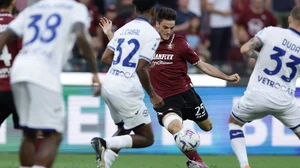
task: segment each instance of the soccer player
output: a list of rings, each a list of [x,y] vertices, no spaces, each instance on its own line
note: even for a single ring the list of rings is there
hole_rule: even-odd
[[[12,67],[10,79],[12,86],[14,100],[20,120],[20,125],[23,130],[23,138],[20,150],[20,156],[21,168],[26,168],[30,167],[37,168],[42,168],[51,167],[54,161],[58,147],[62,139],[62,133],[64,132],[65,118],[64,104],[62,94],[62,89],[60,83],[60,74],[63,64],[66,62],[75,41],[85,54],[93,72],[93,84],[98,84],[94,92],[95,96],[100,94],[101,85],[97,75],[96,60],[88,40],[89,16],[86,7],[75,1],[67,0],[63,1],[59,0],[43,0],[27,8],[22,12],[9,24],[8,28],[0,37],[0,52],[5,53],[5,45],[21,37],[23,38],[23,47],[17,56]],[[38,130],[43,131],[44,139],[38,151],[35,154],[34,147]]]
[[[210,131],[212,128],[212,124],[204,105],[200,97],[193,88],[193,85],[190,78],[187,74],[187,61],[199,69],[205,74],[232,82],[237,82],[241,79],[237,73],[230,76],[223,73],[211,65],[200,60],[200,57],[192,50],[184,37],[174,34],[173,30],[177,16],[175,10],[168,8],[161,8],[158,14],[156,25],[158,33],[160,34],[161,40],[155,55],[151,62],[150,75],[150,79],[155,91],[164,99],[164,106],[161,108],[153,107],[157,112],[159,123],[169,131],[173,135],[175,140],[179,132],[184,130],[183,128],[182,121],[188,119],[194,121],[203,131]],[[192,152],[186,152],[184,153],[189,159],[186,165],[190,168],[199,168],[197,167],[205,168],[207,167],[196,151]],[[111,22],[105,18],[102,18],[99,23],[110,40],[114,36],[110,29]]]
[[[242,46],[241,53],[249,57],[257,59],[256,64],[243,97],[234,105],[229,120],[229,131],[232,147],[239,161],[241,168],[250,168],[247,156],[245,140],[244,134],[242,128],[245,123],[271,115],[281,121],[284,125],[292,130],[300,139],[300,112],[299,107],[296,103],[295,93],[296,87],[296,81],[299,76],[300,52],[300,7],[296,6],[292,10],[288,19],[289,24],[289,28],[285,29],[277,27],[268,27],[263,29],[255,35],[255,36]],[[262,47],[260,53],[256,52],[255,49],[261,47]]]
[[[2,126],[1,125],[10,114],[12,114],[14,126],[15,130],[20,128],[19,123],[19,118],[16,111],[13,99],[13,97],[9,80],[9,77],[12,64],[13,61],[16,56],[21,48],[21,43],[18,39],[17,41],[12,42],[5,45],[3,49],[2,53],[0,57],[0,127]],[[0,25],[3,27],[0,29],[0,33],[2,33],[6,30],[8,25],[14,18],[12,14],[11,14],[16,2],[15,0],[2,0],[4,1],[0,1]]]
[[[149,96],[151,101],[155,107],[161,107],[163,104],[163,99],[156,94],[150,82],[148,71],[149,71],[150,63],[160,41],[160,37],[156,30],[151,26],[150,22],[156,11],[155,7],[157,0],[132,0],[136,8],[137,18],[121,27],[115,34],[114,38],[110,41],[102,57],[101,61],[107,64],[112,64],[106,76],[101,90],[102,96],[109,108],[113,120],[118,127],[118,130],[113,137],[104,139],[96,137],[90,141],[97,155],[96,160],[100,168],[109,168],[118,155],[117,154],[120,149],[127,148],[141,148],[151,146],[154,141],[154,135],[151,123],[151,119],[147,109],[143,100],[144,94],[143,87]],[[126,135],[133,131],[135,135]]]

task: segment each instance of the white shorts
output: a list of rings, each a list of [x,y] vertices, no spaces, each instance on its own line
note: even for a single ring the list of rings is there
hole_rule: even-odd
[[[243,96],[242,98],[233,105],[232,114],[231,114],[234,119],[242,123],[250,122],[254,120],[263,118],[268,115],[272,115],[280,121],[287,127],[291,129],[295,132],[300,132],[300,109],[294,100],[290,105],[284,107],[284,106],[275,105],[267,101],[267,100],[260,96],[255,96],[251,97]]]
[[[65,112],[63,98],[61,93],[57,93],[44,88],[32,83],[26,82],[19,82],[21,83],[16,83],[12,85],[14,99],[18,115],[19,115],[21,128],[26,129],[30,129],[46,131],[55,131],[60,133],[64,132],[65,128]]]
[[[108,106],[110,111],[111,116],[115,124],[119,126],[124,124],[124,129],[127,130],[131,130],[140,126],[145,125],[151,123],[151,119],[145,104],[142,99],[133,100],[131,99],[126,100],[118,98],[108,93],[106,89],[102,88],[101,95],[105,102]]]

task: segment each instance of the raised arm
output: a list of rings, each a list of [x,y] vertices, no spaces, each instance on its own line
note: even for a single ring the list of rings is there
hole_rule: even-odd
[[[107,37],[109,40],[110,41],[114,36],[113,32],[112,31],[112,21],[106,18],[107,17],[102,17],[100,20],[99,25],[102,29],[104,33]]]
[[[252,38],[242,46],[240,50],[242,54],[246,56],[251,58],[255,58],[255,59],[257,58],[259,54],[255,49],[260,47],[262,46],[262,42],[257,38],[259,37],[254,37]]]

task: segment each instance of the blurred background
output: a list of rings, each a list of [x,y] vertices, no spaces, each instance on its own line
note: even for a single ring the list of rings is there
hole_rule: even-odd
[[[242,76],[247,76],[251,73],[255,63],[254,59],[249,59],[240,54],[239,49],[242,45],[257,33],[261,29],[268,26],[278,26],[286,28],[288,27],[287,19],[289,15],[289,11],[296,5],[300,5],[300,0],[159,0],[158,9],[164,6],[176,9],[178,16],[174,32],[185,36],[190,45],[199,55],[201,59],[213,64],[224,72],[229,73],[238,73]],[[126,23],[134,19],[134,8],[131,0],[77,0],[87,6],[90,12],[91,22],[90,33],[93,38],[93,44],[94,50],[99,61],[108,42],[106,37],[98,25],[99,18],[105,16],[113,21],[113,30],[116,30]],[[82,57],[82,53],[75,47],[64,70],[66,72],[87,72],[89,69],[85,61]],[[23,8],[39,0],[17,0],[17,10],[21,12]],[[102,64],[98,61],[99,68],[101,72],[107,72],[109,66]],[[189,65],[189,73],[201,73],[195,68]],[[155,26],[155,21],[152,25]]]

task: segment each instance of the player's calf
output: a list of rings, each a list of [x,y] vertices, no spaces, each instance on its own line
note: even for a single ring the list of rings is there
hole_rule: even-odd
[[[35,146],[34,148],[34,146],[36,138],[36,131],[32,130],[24,130],[23,133],[23,138],[21,146],[19,155],[20,155],[21,166],[26,167],[30,167],[34,165]]]

